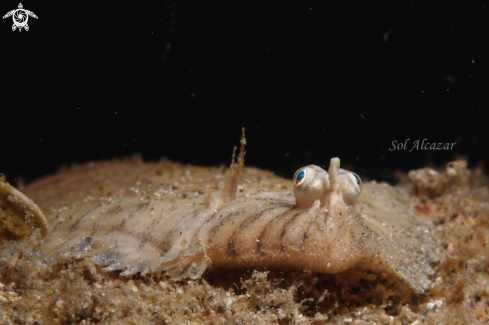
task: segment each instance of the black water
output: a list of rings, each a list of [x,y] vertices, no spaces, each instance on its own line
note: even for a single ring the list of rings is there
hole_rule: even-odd
[[[487,45],[489,41],[489,7],[482,2],[452,1],[186,1],[171,1],[23,2],[24,8],[33,11],[39,18],[29,18],[30,31],[11,32],[12,18],[0,20],[0,169],[13,183],[19,176],[31,180],[71,163],[119,157],[140,152],[147,159],[158,159],[163,156],[180,162],[204,165],[229,164],[233,146],[238,145],[242,126],[246,127],[248,142],[246,164],[265,168],[289,177],[301,166],[311,164],[327,166],[330,157],[339,156],[344,165],[369,178],[393,181],[392,171],[422,167],[430,164],[439,166],[455,158],[466,157],[472,166],[488,161],[489,71]],[[447,150],[420,149],[423,139],[451,147]],[[1,15],[17,7],[17,1],[1,1]],[[406,148],[392,150],[394,141],[407,144]],[[412,149],[419,140],[419,149]]]

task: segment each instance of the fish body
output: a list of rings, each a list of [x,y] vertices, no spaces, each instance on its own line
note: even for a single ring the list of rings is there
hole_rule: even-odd
[[[424,291],[431,282],[430,277],[434,272],[430,265],[439,260],[439,250],[428,226],[415,216],[413,204],[402,190],[373,182],[365,183],[355,206],[346,204],[340,194],[328,196],[328,201],[323,205],[319,199],[306,209],[298,209],[293,192],[294,182],[274,175],[270,172],[252,168],[242,169],[234,200],[226,198],[228,179],[233,176],[223,168],[186,166],[166,161],[148,162],[133,158],[75,166],[39,180],[25,187],[22,191],[39,205],[50,225],[50,231],[42,243],[41,252],[50,264],[73,259],[89,258],[106,271],[121,270],[121,276],[166,272],[175,279],[198,278],[209,268],[294,270],[334,274],[353,268],[359,268],[388,273],[401,279],[416,291]],[[338,170],[338,161],[329,168]]]
[[[119,271],[124,276],[166,273],[175,280],[187,278],[198,279],[209,269],[268,269],[334,274],[353,269],[389,274],[407,283],[413,290],[421,292],[429,288],[434,265],[440,261],[441,250],[428,225],[415,216],[414,208],[418,199],[412,191],[373,182],[363,184],[357,174],[341,169],[338,157],[331,159],[328,173],[319,166],[309,165],[298,170],[291,181],[256,168],[244,168],[244,146],[246,142],[243,134],[240,153],[229,169],[214,167],[198,167],[167,162],[144,162],[138,157],[74,166],[25,186],[22,194],[2,180],[0,192],[2,218],[1,237],[10,241],[36,236],[42,239],[41,254],[48,265],[89,258],[104,271]]]

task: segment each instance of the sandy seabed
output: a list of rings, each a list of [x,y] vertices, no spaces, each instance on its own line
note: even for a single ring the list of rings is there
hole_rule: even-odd
[[[430,288],[423,293],[414,292],[388,274],[357,270],[351,270],[333,275],[313,274],[306,272],[255,270],[230,271],[226,270],[208,270],[199,280],[171,281],[165,273],[122,276],[120,270],[106,271],[90,259],[70,254],[58,257],[56,263],[46,263],[41,251],[40,234],[35,232],[29,239],[22,241],[2,240],[0,248],[0,324],[322,324],[374,324],[378,325],[397,324],[484,324],[489,322],[489,276],[487,269],[489,262],[489,199],[488,180],[481,170],[466,170],[463,161],[450,164],[442,172],[427,168],[399,175],[400,182],[396,187],[408,189],[413,197],[417,197],[416,214],[432,227],[434,234],[446,256],[434,267],[436,271]]]

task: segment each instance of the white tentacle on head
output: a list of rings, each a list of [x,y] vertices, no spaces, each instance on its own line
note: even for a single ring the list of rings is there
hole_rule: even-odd
[[[310,208],[316,200],[320,200],[323,207],[326,202],[330,187],[328,173],[318,166],[314,165],[309,165],[298,170],[294,176],[294,194],[296,198],[296,208],[301,210]]]

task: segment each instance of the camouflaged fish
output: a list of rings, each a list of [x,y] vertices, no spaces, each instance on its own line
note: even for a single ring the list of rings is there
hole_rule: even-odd
[[[387,273],[404,281],[415,291],[422,292],[430,286],[434,263],[439,261],[441,253],[429,227],[416,217],[414,210],[415,198],[405,190],[376,182],[362,183],[358,175],[342,169],[338,158],[331,159],[328,172],[313,164],[299,169],[291,181],[256,168],[243,168],[245,139],[243,134],[240,153],[229,170],[217,167],[197,167],[168,162],[144,162],[137,158],[91,163],[68,168],[34,182],[23,189],[24,196],[3,180],[0,185],[0,236],[10,240],[26,238],[37,232],[42,239],[41,252],[49,265],[75,259],[91,259],[106,271],[121,270],[121,276],[166,272],[175,279],[198,278],[209,268],[293,270],[332,274],[355,268]]]

